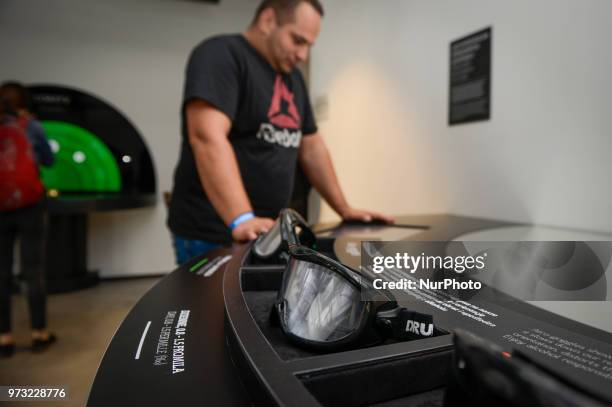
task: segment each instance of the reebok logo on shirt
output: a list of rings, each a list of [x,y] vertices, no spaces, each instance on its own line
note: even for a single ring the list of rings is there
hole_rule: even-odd
[[[287,87],[282,79],[281,75],[277,75],[274,86],[274,91],[268,113],[268,118],[271,123],[262,123],[256,137],[272,144],[277,144],[287,148],[298,148],[300,144],[302,135],[300,128],[301,122],[301,118],[294,101],[294,95]]]
[[[301,140],[302,134],[300,130],[292,131],[292,132],[287,129],[278,129],[271,124],[266,123],[262,123],[256,137],[272,144],[278,144],[287,148],[298,148]]]
[[[301,120],[300,116],[294,102],[294,95],[287,87],[283,81],[281,75],[277,75],[274,87],[274,91],[270,107],[268,111],[268,117],[271,123],[279,127],[291,129],[299,129]]]

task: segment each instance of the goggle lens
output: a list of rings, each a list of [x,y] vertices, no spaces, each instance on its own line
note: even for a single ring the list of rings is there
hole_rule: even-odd
[[[337,273],[327,268],[317,264],[293,258],[289,262],[284,281],[282,307],[280,317],[286,331],[300,338],[311,341],[328,343],[340,340],[355,332],[360,327],[365,314],[365,304],[361,300],[359,289]]]
[[[280,230],[280,220],[277,220],[274,224],[272,228],[262,237],[255,242],[253,249],[256,255],[262,257],[267,257],[271,255],[278,250],[281,245],[282,241]]]

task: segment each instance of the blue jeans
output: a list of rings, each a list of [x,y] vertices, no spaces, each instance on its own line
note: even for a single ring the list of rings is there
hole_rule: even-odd
[[[179,266],[185,263],[190,259],[194,257],[221,246],[221,244],[212,242],[184,238],[174,234],[172,236],[173,240],[173,244],[175,251],[176,261]]]

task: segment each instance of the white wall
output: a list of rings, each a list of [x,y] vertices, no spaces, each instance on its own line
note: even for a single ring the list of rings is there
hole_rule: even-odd
[[[610,189],[612,138],[612,47],[611,0],[386,0],[382,1],[350,0],[327,0],[324,28],[313,53],[311,71],[311,94],[315,100],[327,95],[328,119],[320,125],[331,151],[339,177],[352,204],[375,208],[391,213],[452,213],[612,232],[612,193]],[[451,127],[447,126],[449,42],[487,26],[493,26],[492,89],[492,120]],[[608,302],[539,302],[538,306],[610,332],[612,327]],[[327,205],[321,207],[321,218],[326,221],[337,217]]]
[[[610,189],[612,138],[612,91],[611,2],[607,0],[461,0],[387,0],[380,2],[357,0],[327,0],[324,27],[314,51],[311,73],[313,99],[327,94],[329,103],[328,120],[321,124],[346,193],[355,205],[376,208],[392,213],[425,213],[446,212],[612,232],[612,193]],[[493,26],[492,120],[451,127],[447,125],[449,42],[489,25]],[[335,215],[324,205],[321,218],[330,220]]]
[[[0,5],[0,49],[3,56],[0,65],[0,80],[14,79],[29,83],[53,83],[84,89],[111,103],[128,116],[144,137],[155,162],[159,192],[171,189],[173,171],[178,157],[179,145],[179,112],[185,63],[190,50],[205,37],[218,33],[242,31],[249,22],[257,2],[253,0],[223,0],[218,6],[196,1],[176,0],[1,0]],[[174,260],[168,231],[165,226],[166,211],[160,196],[159,204],[154,208],[95,214],[90,217],[89,240],[89,267],[101,271],[102,277],[166,272],[174,269]]]

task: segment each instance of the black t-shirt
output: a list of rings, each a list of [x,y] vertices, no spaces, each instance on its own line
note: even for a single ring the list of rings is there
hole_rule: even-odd
[[[229,139],[235,153],[245,188],[256,215],[275,218],[280,210],[288,204],[292,190],[298,150],[302,136],[311,135],[317,131],[304,80],[297,69],[289,74],[278,73],[271,66],[242,35],[224,35],[203,41],[191,53],[187,67],[181,118],[182,122],[182,143],[180,159],[175,171],[173,192],[169,212],[168,225],[174,233],[183,237],[222,243],[231,242],[231,233],[215,210],[203,189],[196,167],[186,128],[185,106],[191,100],[202,99],[225,113],[232,121]]]

